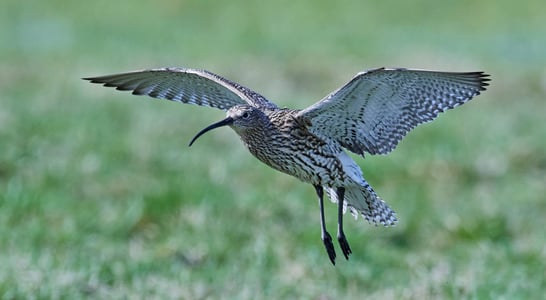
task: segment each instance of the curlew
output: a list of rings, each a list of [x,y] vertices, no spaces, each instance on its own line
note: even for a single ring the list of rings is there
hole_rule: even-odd
[[[320,101],[305,109],[294,109],[280,108],[261,95],[228,79],[204,70],[177,68],[160,68],[83,79],[121,90],[129,90],[134,94],[211,107],[227,111],[226,118],[205,128],[196,134],[189,144],[190,147],[202,134],[219,127],[229,126],[237,133],[248,150],[258,159],[272,168],[295,177],[314,186],[319,201],[321,238],[331,262],[335,264],[336,255],[331,236],[326,229],[323,200],[325,190],[332,202],[337,203],[337,241],[346,260],[352,252],[343,230],[343,215],[347,209],[356,217],[360,214],[369,222],[376,225],[390,226],[398,222],[395,213],[376,193],[364,178],[360,168],[345,150],[364,156],[365,152],[372,154],[386,154],[392,151],[407,133],[419,124],[431,121],[440,113],[465,103],[485,90],[489,75],[482,72],[443,72],[395,68],[397,69],[379,68],[359,73],[347,83]]]

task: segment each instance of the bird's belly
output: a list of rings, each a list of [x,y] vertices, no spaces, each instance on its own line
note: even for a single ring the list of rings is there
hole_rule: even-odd
[[[347,155],[342,151],[334,152],[324,148],[306,149],[294,149],[290,147],[281,147],[266,153],[249,149],[259,160],[271,167],[279,171],[295,177],[304,182],[315,185],[330,186],[344,186],[351,180],[350,176],[347,172],[340,155]]]

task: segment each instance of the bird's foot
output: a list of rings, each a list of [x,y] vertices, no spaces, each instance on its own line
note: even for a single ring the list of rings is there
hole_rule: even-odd
[[[344,255],[347,260],[349,259],[349,255],[353,252],[352,251],[346,238],[343,232],[339,233],[338,234],[338,241],[341,249]]]
[[[329,257],[329,258],[333,265],[335,265],[335,261],[336,255],[334,247],[331,236],[330,235],[328,232],[324,232],[326,233],[322,236],[322,240],[323,242]]]

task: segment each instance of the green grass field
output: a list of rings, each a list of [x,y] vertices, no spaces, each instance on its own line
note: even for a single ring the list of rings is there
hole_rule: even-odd
[[[546,59],[545,4],[540,0],[518,3],[511,1],[382,1],[267,1],[21,1],[7,0],[0,12],[0,299],[432,299],[540,299],[546,292]],[[204,68],[223,75],[260,92],[282,106],[301,108],[311,105],[364,69],[388,66],[460,71],[485,71],[493,75],[490,89],[473,101],[410,133],[389,156],[354,157],[377,192],[398,212],[399,224],[392,228],[373,227],[360,219],[346,218],[345,230],[354,253],[348,262],[340,257],[333,268],[320,241],[319,212],[313,187],[267,167],[248,154],[234,132],[226,128],[207,134],[189,149],[186,144],[198,130],[224,117],[222,111],[133,96],[83,82],[83,77],[161,66]],[[327,202],[327,224],[335,234],[336,206]]]

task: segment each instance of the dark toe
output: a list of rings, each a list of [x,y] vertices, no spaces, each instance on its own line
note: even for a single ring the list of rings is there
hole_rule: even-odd
[[[336,255],[332,239],[329,233],[326,233],[326,234],[322,239],[323,242],[329,257],[329,258],[333,265],[335,265],[335,261]]]
[[[344,255],[347,260],[349,259],[349,255],[353,252],[352,251],[346,238],[345,235],[342,235],[338,236],[338,241],[341,249]]]

